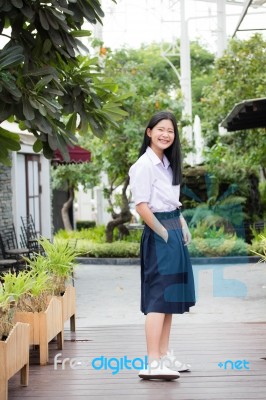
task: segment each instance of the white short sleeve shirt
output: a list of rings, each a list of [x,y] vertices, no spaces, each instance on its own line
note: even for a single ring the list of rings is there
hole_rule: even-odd
[[[153,213],[154,212],[158,212],[173,211],[183,205],[179,200],[180,194],[180,185],[172,185],[172,181],[173,173],[169,161],[164,154],[163,163],[148,145],[146,152],[129,168],[130,186],[135,204],[136,205],[142,202],[146,202]]]

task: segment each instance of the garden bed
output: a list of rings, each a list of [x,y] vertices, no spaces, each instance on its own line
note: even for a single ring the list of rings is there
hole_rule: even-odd
[[[75,331],[75,324],[76,304],[76,292],[75,288],[71,285],[68,285],[66,288],[65,293],[59,298],[62,304],[62,320],[63,326],[66,321],[70,320],[70,329],[71,331]]]
[[[17,322],[9,334],[6,340],[0,341],[0,400],[8,400],[8,380],[15,374],[19,371],[21,371],[21,386],[28,386],[29,372],[29,339],[30,327],[28,324]]]
[[[40,345],[40,365],[44,365],[47,364],[49,358],[48,351],[48,344],[56,335],[57,337],[58,350],[63,348],[63,329],[62,306],[62,302],[58,299],[56,297],[52,297],[47,308],[44,312],[24,312],[16,311],[14,318],[15,322],[24,322],[30,324],[30,345]]]

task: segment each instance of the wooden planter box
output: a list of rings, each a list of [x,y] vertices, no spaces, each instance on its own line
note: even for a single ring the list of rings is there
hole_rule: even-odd
[[[44,365],[47,364],[49,358],[48,349],[48,345],[51,340],[57,335],[57,341],[58,349],[63,349],[63,333],[62,310],[62,303],[57,297],[52,297],[47,308],[44,312],[15,312],[15,321],[26,322],[30,324],[30,345],[39,345],[40,349],[40,365]]]
[[[5,341],[0,341],[0,400],[8,400],[8,380],[15,374],[19,371],[21,371],[21,386],[28,386],[29,372],[29,349],[30,327],[28,324],[17,322],[13,329],[11,331],[8,337]]]
[[[75,288],[71,285],[68,285],[63,296],[61,296],[62,308],[63,324],[70,319],[70,327],[71,331],[75,331],[76,327],[75,326],[76,303],[76,292]]]

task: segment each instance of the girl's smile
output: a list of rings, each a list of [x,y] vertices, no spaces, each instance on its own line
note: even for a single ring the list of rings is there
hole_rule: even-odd
[[[170,120],[164,119],[166,120],[162,120],[156,125],[151,129],[147,129],[147,134],[150,138],[150,146],[152,149],[158,156],[161,160],[163,158],[163,154],[165,149],[169,148],[172,144],[175,136],[173,124],[171,120]]]

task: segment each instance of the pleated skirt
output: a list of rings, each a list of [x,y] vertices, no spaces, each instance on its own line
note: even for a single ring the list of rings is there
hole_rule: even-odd
[[[149,227],[145,225],[141,240],[140,252],[141,258],[141,311],[146,315],[150,312],[154,312],[172,314],[181,314],[188,311],[196,303],[193,273],[192,267],[187,247],[184,243],[179,216],[181,211],[176,210],[175,211],[167,212],[154,213],[155,216],[168,231],[168,239],[167,243]]]

